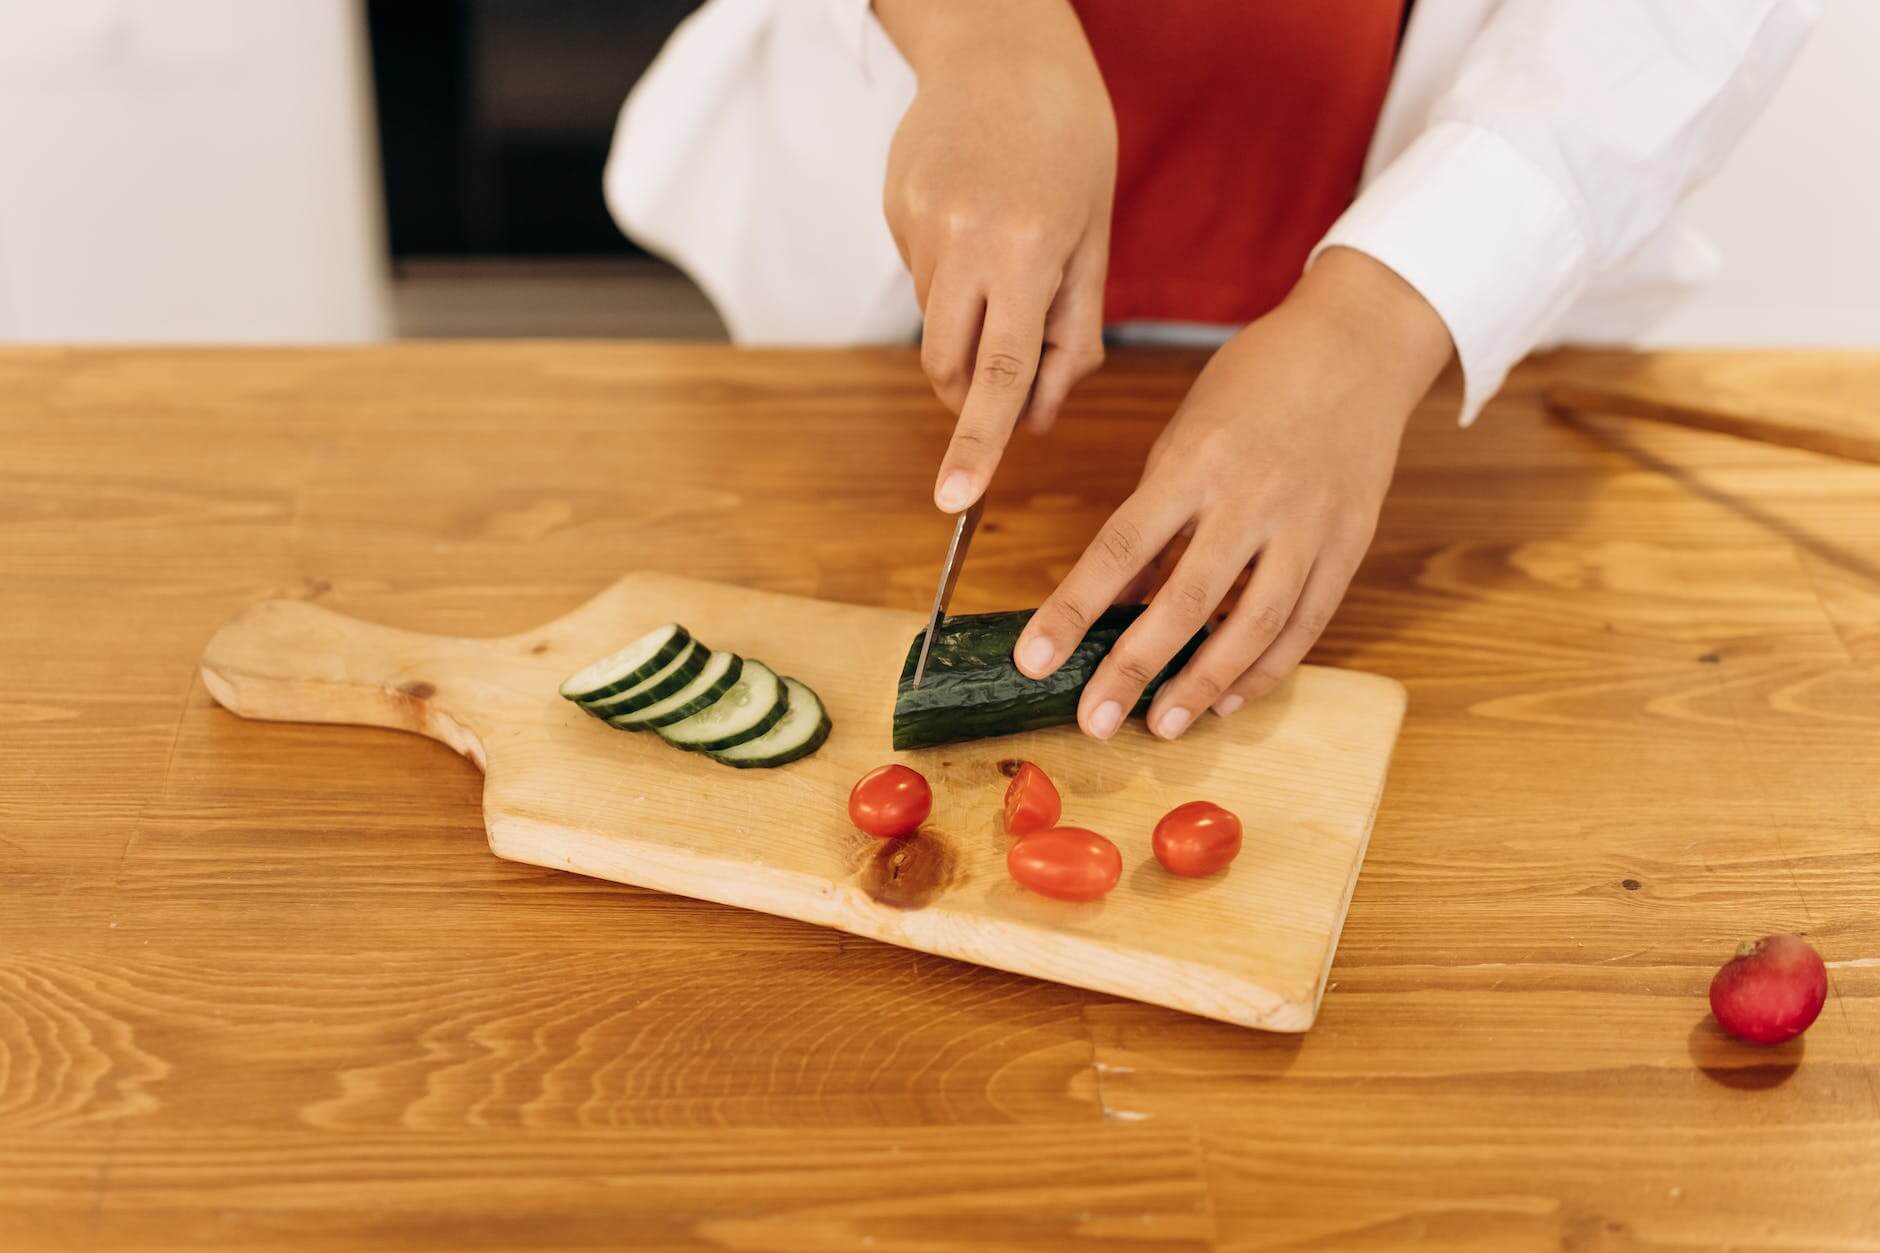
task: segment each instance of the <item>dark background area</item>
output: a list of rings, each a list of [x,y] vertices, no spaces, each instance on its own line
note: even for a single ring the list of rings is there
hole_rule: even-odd
[[[602,198],[601,179],[611,133],[624,98],[674,28],[700,0],[369,0],[367,11],[390,244],[394,261],[422,258],[635,256],[638,252],[613,225]]]

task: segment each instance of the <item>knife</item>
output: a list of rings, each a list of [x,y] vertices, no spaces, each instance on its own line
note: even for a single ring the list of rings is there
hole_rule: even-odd
[[[921,650],[913,678],[913,686],[920,686],[934,637],[946,615],[946,611],[958,579],[960,570],[983,511],[984,495],[972,505],[959,514],[946,555],[935,597],[929,623],[923,638]]]

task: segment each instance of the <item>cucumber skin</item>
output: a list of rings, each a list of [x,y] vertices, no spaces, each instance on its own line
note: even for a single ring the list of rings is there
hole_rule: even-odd
[[[673,636],[646,662],[638,669],[645,672],[637,680],[630,675],[596,689],[577,693],[569,691],[565,682],[559,690],[563,698],[579,703],[597,703],[624,692],[656,674],[680,655],[693,640],[689,632],[682,624],[672,624],[677,628]]]
[[[764,769],[777,768],[808,757],[820,749],[827,740],[832,730],[832,721],[825,713],[816,730],[810,738],[797,748],[782,756],[764,760],[743,761],[726,759],[716,753],[706,754],[714,761],[735,769]]]
[[[697,677],[710,657],[712,650],[701,642],[693,640],[688,642],[688,649],[696,645],[686,662],[655,686],[627,701],[620,700],[630,688],[602,701],[576,701],[585,711],[604,721],[621,715],[638,711],[676,694]]]
[[[1019,671],[1011,658],[1020,634],[1035,610],[956,616],[943,620],[930,653],[922,685],[917,689],[912,682],[925,630],[913,637],[899,681],[893,716],[892,747],[901,751],[1074,723],[1081,692],[1119,637],[1145,610],[1145,605],[1115,606],[1102,613],[1064,664],[1045,680],[1033,680]],[[1130,715],[1143,716],[1159,688],[1187,663],[1209,634],[1204,626],[1151,681]]]

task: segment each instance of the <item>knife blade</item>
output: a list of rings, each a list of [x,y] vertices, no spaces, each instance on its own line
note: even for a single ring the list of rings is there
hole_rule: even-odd
[[[913,686],[920,687],[934,637],[946,614],[963,562],[984,508],[984,496],[958,515],[944,563],[913,679]]]

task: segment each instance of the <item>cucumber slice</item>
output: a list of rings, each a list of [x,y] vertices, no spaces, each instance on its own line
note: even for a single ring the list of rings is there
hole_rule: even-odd
[[[560,692],[567,700],[594,701],[625,691],[657,673],[682,652],[691,639],[686,629],[679,624],[669,624],[654,629],[626,646],[574,673],[561,683]]]
[[[662,738],[675,746],[686,750],[710,752],[726,750],[761,736],[785,717],[789,704],[785,689],[774,672],[761,662],[746,659],[737,682],[707,708],[679,722],[657,729]]]
[[[737,768],[763,768],[781,766],[808,756],[821,747],[831,732],[832,724],[821,702],[813,691],[796,679],[785,677],[782,682],[787,695],[788,709],[782,720],[761,736],[728,749],[710,753],[714,760]]]
[[[697,639],[689,640],[685,649],[666,666],[651,677],[619,694],[601,700],[578,702],[584,710],[604,720],[639,710],[675,694],[689,683],[703,670],[712,650]]]
[[[609,725],[629,729],[666,726],[680,721],[710,706],[738,681],[743,664],[741,658],[730,652],[712,652],[701,671],[676,693],[641,709],[607,718]]]

